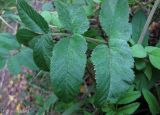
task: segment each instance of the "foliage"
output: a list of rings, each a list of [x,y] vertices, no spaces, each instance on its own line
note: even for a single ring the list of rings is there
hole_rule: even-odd
[[[24,69],[30,74],[25,76],[29,82],[30,87],[33,87],[45,93],[45,97],[43,94],[35,94],[38,92],[27,92],[35,98],[35,106],[31,113],[40,115],[51,112],[55,114],[69,115],[74,114],[90,115],[94,114],[119,115],[125,115],[137,113],[140,113],[144,102],[140,100],[145,100],[147,104],[147,111],[154,115],[159,114],[160,112],[160,108],[159,104],[160,98],[156,95],[160,95],[159,79],[157,75],[160,73],[160,48],[153,46],[149,46],[148,37],[149,39],[149,31],[148,31],[142,44],[137,44],[147,19],[147,16],[142,9],[135,10],[133,17],[128,17],[131,13],[130,8],[137,4],[137,0],[56,0],[45,4],[41,9],[40,13],[35,10],[29,3],[24,0],[17,0],[17,4],[18,22],[20,25],[15,35],[7,33],[0,33],[0,67],[3,71],[7,67],[11,75],[25,74]],[[29,70],[34,71],[36,75],[32,74]],[[39,110],[36,114],[35,109]],[[37,82],[34,83],[35,78]],[[43,84],[36,84],[38,82]]]

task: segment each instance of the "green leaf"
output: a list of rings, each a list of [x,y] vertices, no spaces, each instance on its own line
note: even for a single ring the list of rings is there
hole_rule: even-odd
[[[45,111],[49,109],[49,107],[53,104],[55,104],[58,99],[57,98],[53,93],[49,98],[48,96],[48,98],[45,102],[42,108],[38,111],[38,115],[42,115]]]
[[[60,28],[62,28],[62,25],[59,19],[58,13],[55,11],[51,13],[51,24]]]
[[[147,54],[145,50],[141,44],[137,44],[131,47],[132,51],[133,57],[140,58],[144,58],[148,55]]]
[[[143,29],[146,21],[147,19],[147,17],[142,10],[138,10],[140,11],[137,11],[135,15],[133,16],[132,23],[132,39],[135,40],[133,41],[137,43],[139,39]],[[149,39],[148,33],[147,33],[144,40],[143,45],[146,46],[148,45],[148,37]]]
[[[0,33],[0,48],[4,48],[8,50],[11,50],[15,49],[20,48],[20,46],[18,42],[16,40],[15,36],[12,35],[8,33]]]
[[[89,22],[86,15],[84,10],[81,5],[75,4],[68,4],[59,0],[56,0],[55,3],[56,8],[59,16],[59,18],[61,22],[64,27],[64,28],[73,33],[77,33],[82,34],[89,28]]]
[[[24,67],[28,67],[26,68],[33,70],[37,70],[37,67],[34,62],[32,57],[33,53],[31,49],[27,48],[22,48],[18,53],[12,56],[8,59],[8,64],[7,62],[8,68],[11,74],[16,75],[20,73],[21,71],[22,73],[22,68]]]
[[[152,114],[153,115],[158,115],[156,114],[160,113],[160,105],[159,107],[158,102],[154,96],[149,90],[145,89],[143,89],[142,92],[145,99],[148,104],[150,111]]]
[[[135,68],[140,71],[146,68],[146,64],[145,60],[138,58],[136,59],[135,60]]]
[[[9,51],[8,50],[4,48],[0,48],[0,69],[1,69],[5,66],[7,59],[9,56]]]
[[[64,111],[62,115],[73,115],[74,113],[75,112],[79,110],[81,106],[81,104],[79,103],[75,103],[77,104],[73,104],[71,107]]]
[[[85,40],[82,36],[78,35],[73,35],[73,36],[66,38],[61,39],[55,46],[54,48],[53,55],[51,59],[51,78],[53,85],[54,91],[57,96],[64,101],[68,102],[72,100],[73,100],[80,90],[80,85],[81,85],[83,81],[82,79],[84,74],[86,61],[86,55],[85,53],[87,49],[87,45]]]
[[[145,50],[148,54],[152,52],[152,51],[156,49],[160,49],[160,48],[151,46],[147,46],[146,45]]]
[[[126,0],[104,0],[104,2],[103,2],[100,14],[100,19],[101,25],[104,30],[109,37],[113,39],[117,39],[117,37],[120,39],[126,40],[128,41],[131,35],[132,30],[131,29],[131,24],[128,23],[129,11],[128,1]]]
[[[128,0],[128,1],[130,5],[134,5],[136,2],[136,0]]]
[[[141,105],[137,102],[130,104],[123,107],[119,108],[117,113],[119,114],[117,115],[130,115],[134,113],[138,108],[138,107]]]
[[[41,14],[41,16],[45,19],[47,23],[50,23],[51,21],[52,16],[51,15],[50,11],[42,11]]]
[[[42,33],[47,33],[49,31],[49,27],[47,23],[41,15],[37,13],[34,9],[23,0],[17,0],[17,7],[19,15],[22,21],[25,25],[26,26],[30,29],[35,32]]]
[[[39,34],[31,31],[27,29],[22,29],[18,30],[18,31],[16,35],[17,40],[18,42],[23,44],[27,46],[28,46],[30,41],[35,37],[39,35]]]
[[[97,82],[96,91],[96,103],[104,104],[106,101],[110,101],[112,102],[117,101],[118,98],[127,90],[134,79],[134,75],[132,69],[131,71],[130,67],[133,66],[133,60],[130,54],[131,54],[127,43],[119,42],[115,41],[113,42],[114,41],[110,42],[110,49],[105,45],[100,45],[96,47],[92,54],[92,60],[95,66],[96,74],[96,84]]]
[[[92,0],[96,3],[100,3],[104,0]]]
[[[147,64],[146,69],[145,67],[144,73],[148,79],[149,80],[151,80],[152,76],[152,68],[150,64]]]
[[[157,48],[149,52],[149,59],[151,63],[155,68],[160,69],[160,48]]]
[[[130,92],[126,92],[120,99],[117,104],[127,104],[132,102],[139,98],[141,96],[141,92],[139,91],[128,91]]]
[[[50,65],[50,59],[52,55],[52,52],[54,44],[52,40],[52,37],[51,36],[46,34],[47,35],[44,35],[38,36],[33,39],[30,44],[32,44],[33,54],[34,60],[37,66],[41,69],[47,71],[49,71]]]
[[[20,46],[18,42],[16,40],[15,36],[12,35],[8,33],[0,33],[0,69],[3,68],[6,63],[6,62],[10,56],[10,54],[11,50],[15,50],[19,48],[20,48]]]
[[[131,68],[133,67],[133,61],[134,63],[132,56],[131,51],[127,42],[129,40],[131,33],[130,29],[129,31],[130,25],[128,22],[129,9],[127,0],[104,0],[101,10],[100,17],[101,26],[102,26],[109,38],[108,46],[106,45],[98,45],[94,50],[91,58],[93,63],[95,67],[96,75],[96,91],[95,102],[98,106],[102,106],[107,103],[115,103],[122,94],[126,91],[127,91],[134,79],[134,74]]]
[[[144,88],[149,89],[151,85],[150,86],[150,82],[147,78],[144,73],[138,73],[136,76],[135,82],[136,86],[137,91],[138,90],[142,90]]]

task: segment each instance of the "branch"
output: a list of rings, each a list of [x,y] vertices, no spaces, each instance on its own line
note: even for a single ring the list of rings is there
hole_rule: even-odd
[[[145,25],[142,32],[140,37],[138,41],[138,44],[142,44],[144,40],[144,37],[148,29],[150,23],[157,8],[160,2],[160,0],[156,0],[152,9],[149,15]]]
[[[0,21],[1,19],[3,23],[7,25],[7,27],[8,27],[13,30],[16,30],[4,20],[2,16],[0,16]]]

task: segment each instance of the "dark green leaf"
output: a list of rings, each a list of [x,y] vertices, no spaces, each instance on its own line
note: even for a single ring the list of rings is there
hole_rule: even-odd
[[[133,41],[137,43],[140,37],[142,31],[144,27],[145,23],[147,19],[147,17],[142,10],[138,10],[140,11],[137,11],[135,15],[133,16],[132,23],[132,39],[135,40]],[[147,33],[144,40],[143,44],[145,47],[148,43],[148,36],[149,38],[148,34],[149,33]]]
[[[134,79],[134,74],[131,68],[133,67],[133,61],[134,63],[132,56],[131,51],[127,42],[129,40],[131,33],[131,27],[129,23],[128,22],[129,13],[129,9],[127,0],[104,0],[101,10],[100,15],[100,21],[102,26],[109,38],[108,46],[106,45],[100,45],[95,48],[92,54],[92,61],[95,66],[96,74],[96,84],[97,82],[96,89],[96,94],[95,103],[100,106],[102,106],[107,103],[115,103],[118,99],[130,86]]]
[[[18,30],[18,31],[16,35],[18,42],[23,44],[27,46],[28,46],[30,41],[35,37],[39,35],[38,33],[35,33],[27,29],[22,29]]]
[[[56,7],[59,17],[59,18],[61,22],[64,27],[64,28],[73,33],[77,33],[82,34],[89,28],[89,22],[86,15],[84,10],[81,5],[73,4],[67,4],[63,2],[60,0],[56,0],[55,3]]]
[[[143,89],[142,92],[144,97],[148,104],[150,111],[152,114],[153,115],[158,115],[156,114],[160,113],[160,107],[157,100],[154,96],[149,90],[145,89]]]
[[[46,71],[48,71],[50,67],[50,59],[52,55],[53,45],[54,47],[54,42],[52,41],[52,37],[49,35],[40,35],[42,36],[38,36],[34,38],[31,42],[33,50],[33,54],[34,60],[37,65],[40,69],[42,69]]]
[[[83,80],[82,79],[84,74],[86,61],[86,55],[85,53],[87,49],[87,45],[85,40],[82,36],[78,35],[73,35],[73,36],[68,38],[64,38],[57,43],[54,48],[53,55],[51,59],[51,78],[53,85],[54,91],[57,96],[64,101],[68,101],[66,102],[73,100],[80,90],[80,85],[81,85]]]
[[[135,58],[135,68],[140,71],[141,70],[145,69],[146,68],[146,64],[145,60],[137,58],[136,60]]]
[[[17,7],[19,15],[22,21],[25,25],[26,26],[30,29],[34,31],[34,32],[43,33],[47,33],[49,31],[49,27],[47,23],[41,15],[37,13],[34,9],[23,0],[17,0]]]

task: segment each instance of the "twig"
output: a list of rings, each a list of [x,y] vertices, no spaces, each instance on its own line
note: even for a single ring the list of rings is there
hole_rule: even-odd
[[[144,39],[144,37],[148,29],[150,23],[157,8],[160,2],[160,0],[156,0],[152,9],[149,15],[145,25],[142,32],[140,37],[138,41],[138,44],[142,44]]]
[[[2,16],[0,16],[0,20],[2,20],[2,22],[8,26],[8,27],[14,31],[15,29],[4,20]]]

